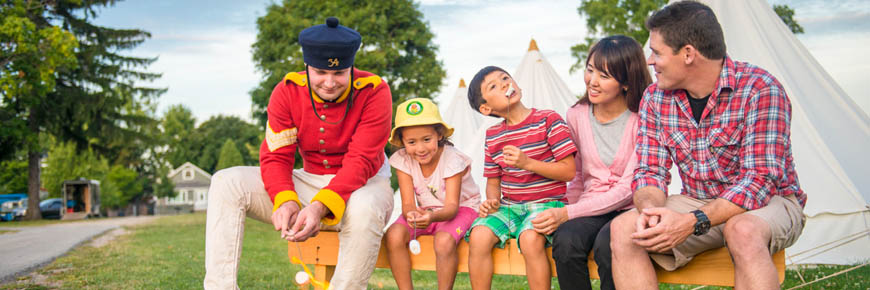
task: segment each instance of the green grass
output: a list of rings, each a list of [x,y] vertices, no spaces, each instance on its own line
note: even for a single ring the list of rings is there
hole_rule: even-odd
[[[192,289],[201,288],[204,274],[204,234],[205,214],[199,213],[185,215],[162,217],[147,225],[128,227],[129,234],[118,237],[112,243],[100,248],[94,248],[86,245],[79,247],[28,277],[21,278],[19,282],[0,286],[0,289],[179,289]],[[301,268],[290,263],[287,258],[287,244],[277,236],[270,225],[248,219],[245,234],[239,276],[239,286],[244,289],[294,289],[293,277]],[[802,289],[870,289],[870,265]],[[369,282],[369,289],[397,289],[389,269],[377,269]],[[515,276],[495,275],[492,289],[527,289],[525,277]],[[435,272],[425,271],[414,271],[412,275],[418,289],[434,289],[437,285]],[[814,268],[799,269],[807,281],[848,268],[848,266],[823,266]],[[802,283],[795,270],[788,270],[784,288],[789,288]],[[467,273],[458,273],[454,289],[471,289]],[[660,289],[695,289],[696,285],[676,285],[662,284]],[[45,281],[34,282],[36,276],[45,276]],[[558,290],[558,284],[554,278],[552,287]],[[598,281],[593,279],[593,286],[597,287]],[[707,287],[704,289],[718,289],[721,287]]]

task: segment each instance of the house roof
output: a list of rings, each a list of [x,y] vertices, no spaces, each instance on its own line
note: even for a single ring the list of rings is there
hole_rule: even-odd
[[[177,174],[181,173],[183,169],[187,168],[191,168],[193,169],[200,174],[210,179],[213,176],[207,172],[193,164],[189,162],[185,162],[185,163],[178,167],[179,168],[174,169],[169,172],[168,177],[171,178],[175,177]]]

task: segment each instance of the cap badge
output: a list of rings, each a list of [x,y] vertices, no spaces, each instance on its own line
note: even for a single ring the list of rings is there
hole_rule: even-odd
[[[339,59],[337,58],[329,58],[328,61],[328,67],[335,67],[339,65]]]
[[[416,101],[414,101],[409,104],[406,108],[406,112],[411,115],[416,115],[420,114],[423,110],[423,106],[420,102]]]

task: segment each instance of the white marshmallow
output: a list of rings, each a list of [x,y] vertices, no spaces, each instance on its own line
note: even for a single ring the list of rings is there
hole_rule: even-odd
[[[409,249],[412,254],[416,255],[420,254],[421,250],[421,246],[418,240],[414,239],[409,242]]]

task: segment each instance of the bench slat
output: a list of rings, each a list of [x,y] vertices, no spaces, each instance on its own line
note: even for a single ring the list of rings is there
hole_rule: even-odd
[[[656,266],[656,271],[659,282],[664,283],[727,286],[733,286],[734,268],[727,248],[722,248],[708,251],[698,255],[686,266],[671,272],[662,269]],[[319,280],[329,280],[332,276],[338,257],[338,232],[321,231],[318,235],[298,245],[302,252],[301,258],[305,264],[315,264],[315,278]],[[504,249],[493,249],[494,274],[525,275],[525,262],[517,246],[514,239],[507,242]],[[435,271],[435,257],[432,236],[422,236],[417,238],[421,245],[421,253],[417,255],[411,255],[412,269]],[[468,245],[465,241],[461,241],[457,249],[459,254],[458,272],[468,272]],[[772,256],[773,261],[776,266],[780,283],[784,282],[785,272],[785,261],[784,252],[780,251]],[[390,268],[385,247],[381,247],[376,265],[377,268]],[[598,279],[597,266],[590,255],[588,263],[591,278]],[[291,257],[297,254],[296,244],[291,242],[288,246],[288,256]],[[552,275],[556,276],[554,260],[550,258],[551,271]],[[548,256],[552,257],[552,248],[547,248]]]

